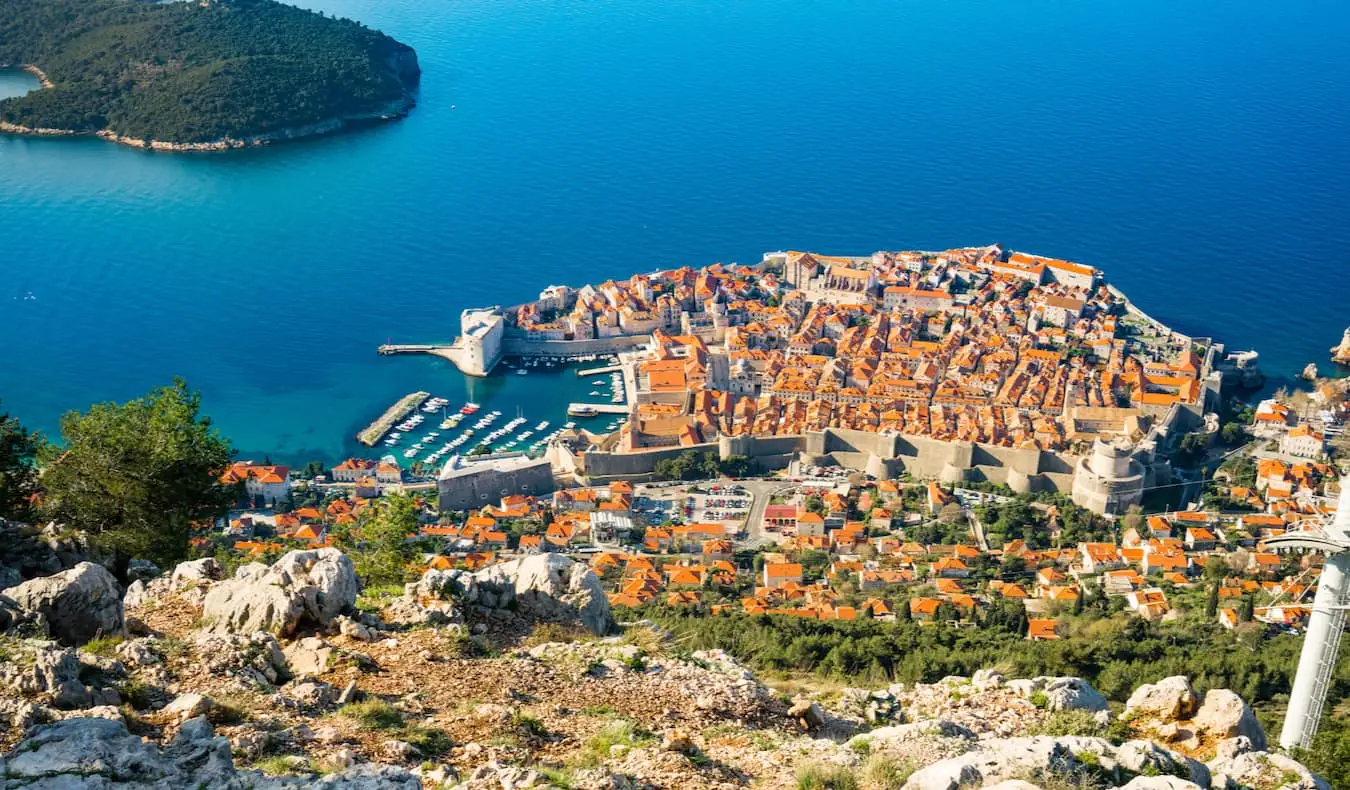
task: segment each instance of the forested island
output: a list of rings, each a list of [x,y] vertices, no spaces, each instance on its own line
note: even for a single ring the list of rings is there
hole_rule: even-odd
[[[206,0],[202,2],[151,3],[144,0],[0,0],[0,64],[26,67],[42,76],[44,89],[0,102],[0,130],[19,133],[90,134],[141,147],[189,149],[235,147],[331,132],[351,122],[399,117],[414,105],[413,93],[421,72],[413,49],[362,24],[268,0]]]

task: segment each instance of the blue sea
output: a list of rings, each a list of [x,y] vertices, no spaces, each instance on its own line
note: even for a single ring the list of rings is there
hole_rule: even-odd
[[[351,435],[397,397],[416,388],[560,423],[564,401],[586,397],[592,385],[567,373],[470,380],[431,358],[379,358],[378,343],[451,340],[462,307],[524,300],[551,283],[581,284],[663,267],[757,261],[763,251],[794,248],[839,253],[1000,243],[1099,266],[1144,309],[1179,329],[1258,349],[1270,375],[1290,377],[1311,360],[1323,365],[1350,318],[1350,5],[1334,0],[1202,2],[1198,0],[461,0],[305,0],[305,5],[362,21],[416,47],[424,72],[419,105],[406,120],[350,134],[253,151],[210,154],[151,154],[92,140],[0,138],[0,403],[32,426],[54,435],[61,412],[106,399],[127,399],[181,375],[202,392],[205,408],[245,457],[333,461],[356,449]],[[32,77],[14,71],[0,76],[0,96],[32,89]]]

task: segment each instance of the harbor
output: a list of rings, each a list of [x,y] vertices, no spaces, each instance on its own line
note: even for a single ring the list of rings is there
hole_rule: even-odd
[[[387,432],[399,421],[412,412],[430,396],[430,392],[421,391],[407,394],[392,405],[377,419],[356,435],[360,443],[369,447],[374,447]]]
[[[487,377],[462,376],[456,371],[447,371],[443,362],[424,369],[412,380],[422,388],[399,399],[356,436],[361,445],[382,450],[385,457],[417,476],[434,476],[452,457],[516,453],[536,458],[546,452],[549,442],[567,430],[583,430],[592,434],[607,434],[619,429],[628,420],[621,372],[608,356],[589,355],[575,362],[561,357],[508,358]],[[447,383],[447,373],[457,381],[453,388],[442,389],[436,382]],[[397,354],[416,353],[427,347],[401,347]],[[588,363],[594,367],[579,371],[577,366]]]

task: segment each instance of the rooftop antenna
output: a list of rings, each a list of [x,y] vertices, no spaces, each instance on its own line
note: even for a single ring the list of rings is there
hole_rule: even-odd
[[[1330,523],[1281,535],[1266,540],[1266,546],[1276,551],[1305,550],[1323,553],[1326,557],[1305,635],[1304,643],[1279,741],[1284,750],[1309,748],[1318,728],[1333,675],[1350,605],[1350,479],[1342,482],[1337,511]]]

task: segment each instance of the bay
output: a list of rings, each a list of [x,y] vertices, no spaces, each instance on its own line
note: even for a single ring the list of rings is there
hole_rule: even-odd
[[[398,396],[415,388],[559,423],[566,400],[585,399],[591,386],[566,372],[469,381],[439,360],[376,357],[378,343],[450,340],[463,307],[527,300],[549,283],[582,284],[664,267],[755,260],[767,249],[808,249],[834,253],[1000,243],[1097,265],[1148,312],[1187,333],[1219,336],[1233,348],[1256,348],[1277,380],[1326,355],[1349,321],[1350,177],[1350,6],[1325,0],[1293,4],[1143,0],[1134,3],[964,0],[670,0],[317,0],[303,4],[364,22],[416,47],[424,72],[419,105],[406,120],[344,135],[250,151],[197,155],[141,152],[98,141],[0,137],[0,402],[27,423],[52,434],[63,410],[137,395],[180,374],[203,393],[205,408],[245,456],[283,461],[336,460],[356,449],[351,434]],[[0,95],[32,88],[28,74],[0,74]]]

